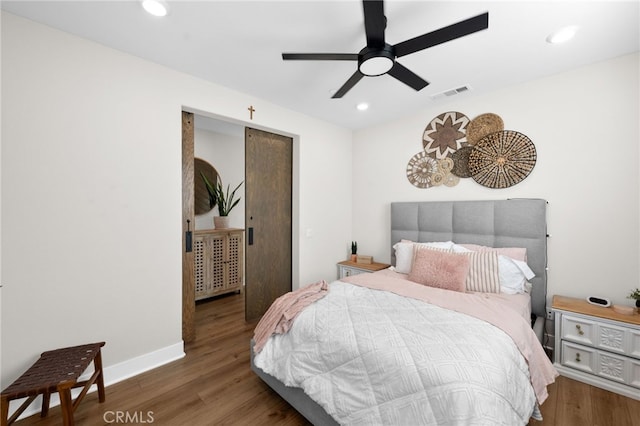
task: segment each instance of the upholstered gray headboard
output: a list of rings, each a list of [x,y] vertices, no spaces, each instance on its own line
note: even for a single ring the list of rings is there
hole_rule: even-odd
[[[546,217],[546,201],[541,199],[511,199],[509,200],[433,202],[396,202],[391,204],[391,246],[402,239],[419,242],[442,241],[450,241],[496,247],[525,247],[527,251],[527,263],[536,275],[532,280],[532,312],[541,317],[545,317],[546,293],[547,240]],[[395,252],[391,247],[391,262],[395,265]]]

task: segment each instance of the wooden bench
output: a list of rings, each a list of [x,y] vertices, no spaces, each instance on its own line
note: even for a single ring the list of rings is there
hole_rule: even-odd
[[[92,385],[96,382],[98,390],[99,402],[105,402],[104,382],[101,355],[101,348],[105,343],[99,342],[90,344],[58,349],[42,353],[40,358],[22,375],[1,393],[1,426],[7,426],[14,422],[39,394],[43,394],[41,417],[46,417],[49,408],[50,394],[54,392],[59,393],[63,419],[63,425],[70,426],[74,425],[73,413]],[[10,400],[27,398],[13,415],[8,418]],[[89,380],[77,381],[93,360],[94,366],[94,371]],[[84,387],[74,402],[71,397],[71,388]]]

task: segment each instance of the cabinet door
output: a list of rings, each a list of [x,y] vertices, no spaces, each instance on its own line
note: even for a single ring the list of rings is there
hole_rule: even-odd
[[[228,235],[225,243],[226,255],[224,263],[225,267],[226,283],[225,287],[229,290],[240,290],[243,283],[243,232],[233,232]]]
[[[225,241],[224,236],[213,235],[209,234],[195,234],[194,239],[195,287],[195,299],[198,300],[211,296],[223,290],[224,286],[224,246]]]
[[[209,263],[206,269],[208,273],[206,290],[208,295],[213,295],[224,291],[225,285],[225,244],[226,236],[222,235],[211,235],[207,240],[207,248],[209,252],[208,261]]]

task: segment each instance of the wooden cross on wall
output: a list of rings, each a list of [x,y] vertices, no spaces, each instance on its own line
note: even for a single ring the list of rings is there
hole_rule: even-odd
[[[248,109],[250,113],[250,118],[252,121],[253,117],[253,114],[255,111],[254,107],[251,105]]]

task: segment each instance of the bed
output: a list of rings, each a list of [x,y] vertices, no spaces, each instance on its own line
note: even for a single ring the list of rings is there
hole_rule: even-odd
[[[474,419],[474,424],[526,424],[531,416],[539,417],[538,403],[546,397],[546,386],[557,374],[540,346],[546,310],[546,201],[539,199],[513,199],[490,201],[416,202],[390,203],[391,263],[396,270],[352,277],[350,283],[340,281],[332,282],[326,296],[314,303],[299,315],[289,333],[273,335],[256,357],[252,340],[251,365],[254,372],[314,425],[353,424],[470,424],[469,419]],[[451,304],[457,298],[469,299],[465,294],[433,288],[423,297],[423,286],[406,280],[412,274],[403,274],[398,243],[403,241],[460,244],[499,248],[526,248],[526,263],[536,276],[527,280],[531,285],[529,293],[512,295],[478,293],[471,310],[483,311],[466,314]],[[527,327],[526,337],[516,337],[498,328],[487,312],[509,311],[508,328]],[[386,285],[389,280],[399,291],[379,291],[378,283]],[[544,361],[542,379],[529,367]],[[502,309],[495,297],[512,300],[509,308]],[[367,371],[362,374],[349,366],[359,362]],[[342,346],[341,340],[352,341],[352,347]],[[318,328],[322,334],[308,339]],[[534,360],[541,352],[546,360]],[[396,368],[391,370],[385,359]],[[303,364],[303,372],[296,371]]]

